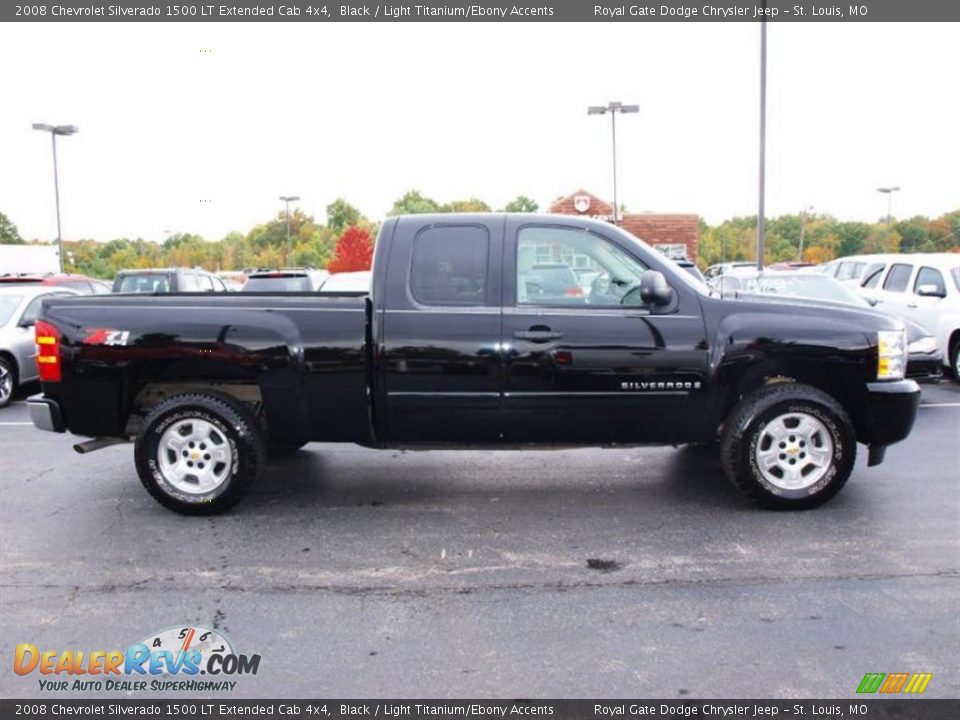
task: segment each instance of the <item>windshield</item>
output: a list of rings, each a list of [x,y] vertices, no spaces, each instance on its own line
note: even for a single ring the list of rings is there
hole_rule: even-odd
[[[144,274],[127,274],[119,278],[115,292],[120,293],[171,293],[172,275],[164,273],[146,273]]]
[[[5,326],[24,297],[20,295],[5,295],[0,295],[0,326]]]
[[[821,275],[799,275],[781,276],[769,274],[754,278],[743,278],[741,282],[743,291],[814,299],[858,305],[862,305],[867,302],[854,291],[841,283]]]
[[[251,276],[242,287],[240,292],[308,292],[312,291],[310,277],[303,275],[298,276]]]

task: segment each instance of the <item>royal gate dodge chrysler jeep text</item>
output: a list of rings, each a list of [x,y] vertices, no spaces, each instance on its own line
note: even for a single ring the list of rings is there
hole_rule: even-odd
[[[294,450],[309,442],[351,442],[373,447],[490,447],[718,443],[725,473],[741,491],[763,506],[784,509],[818,506],[839,491],[853,470],[858,442],[869,446],[869,465],[881,463],[887,446],[908,436],[919,404],[919,387],[903,377],[906,347],[901,321],[866,309],[758,296],[721,297],[629,234],[608,223],[558,216],[484,214],[390,217],[377,237],[371,293],[193,294],[92,296],[46,300],[35,329],[43,393],[28,400],[33,423],[40,428],[95,438],[75,446],[81,453],[133,438],[136,469],[145,488],[165,507],[190,515],[219,512],[239,501],[261,470],[269,453]],[[579,285],[574,270],[590,271],[591,282]]]

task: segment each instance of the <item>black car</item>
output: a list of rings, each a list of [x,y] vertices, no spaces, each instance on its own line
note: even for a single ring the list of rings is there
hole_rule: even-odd
[[[135,438],[134,457],[142,484],[159,503],[182,514],[206,514],[224,510],[240,500],[262,469],[269,450],[293,450],[308,442],[352,442],[371,447],[488,447],[710,443],[718,437],[721,466],[737,488],[764,507],[795,509],[817,506],[839,492],[853,471],[858,442],[869,447],[868,466],[881,463],[888,446],[908,436],[916,415],[921,389],[905,377],[906,341],[903,323],[860,306],[833,304],[825,314],[822,301],[764,295],[722,297],[633,236],[607,222],[528,214],[444,214],[391,217],[378,232],[369,294],[236,293],[216,297],[200,294],[141,297],[127,295],[45,300],[36,328],[43,393],[27,402],[35,426],[94,438],[77,446],[82,452]],[[586,290],[571,280],[573,272],[554,265],[595,268],[599,273]]]

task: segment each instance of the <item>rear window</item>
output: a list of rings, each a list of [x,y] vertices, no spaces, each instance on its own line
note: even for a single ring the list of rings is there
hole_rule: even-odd
[[[928,285],[935,286],[939,294],[945,296],[946,294],[946,285],[942,274],[938,269],[927,267],[921,267],[917,275],[914,285],[915,294],[921,286]]]
[[[299,292],[312,292],[311,282],[308,276],[303,275],[299,276],[251,276],[242,287],[240,292],[257,292],[276,293]]]
[[[892,292],[904,292],[908,286],[910,276],[912,272],[912,266],[908,264],[894,264],[891,268],[883,284],[883,289]]]
[[[871,265],[865,272],[864,279],[862,282],[862,287],[867,288],[875,288],[881,278],[886,265],[883,263]]]
[[[425,305],[470,306],[484,305],[486,292],[489,239],[486,229],[474,226],[440,226],[426,229],[417,236],[414,243],[410,277],[410,291],[416,301]]]
[[[849,280],[858,278],[863,271],[866,263],[862,262],[854,262],[848,261],[846,262],[840,263],[835,275],[836,279],[841,280]]]
[[[118,279],[116,283],[115,292],[122,293],[171,293],[172,279],[172,274],[150,273],[148,274],[127,274]]]

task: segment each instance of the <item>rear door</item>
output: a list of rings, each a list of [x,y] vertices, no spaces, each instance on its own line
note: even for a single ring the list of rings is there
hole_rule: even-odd
[[[584,443],[680,441],[701,415],[707,358],[704,323],[696,291],[674,276],[665,264],[612,228],[609,236],[585,229],[517,219],[507,222],[504,273],[505,302],[501,345],[505,363],[504,408],[504,440],[510,442]],[[591,268],[599,273],[587,290],[575,286],[544,292],[538,267],[564,265],[574,269]],[[642,273],[648,269],[661,269],[674,289],[674,301],[664,309],[641,305],[637,288]]]
[[[478,220],[458,219],[430,221],[417,218],[400,218],[394,226],[383,297],[376,297],[376,322],[381,322],[379,357],[386,410],[386,437],[395,442],[493,443],[500,440],[500,370],[502,218]]]

